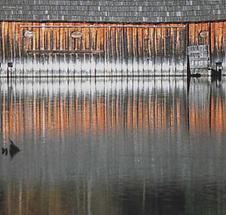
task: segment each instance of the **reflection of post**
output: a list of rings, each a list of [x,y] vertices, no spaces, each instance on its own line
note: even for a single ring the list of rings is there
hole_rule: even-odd
[[[87,182],[87,211],[88,213],[86,214],[91,215],[91,202],[92,198],[91,200],[92,196],[92,178],[89,178]]]
[[[189,93],[190,87],[190,85],[191,77],[188,77],[187,80],[187,93]]]
[[[7,82],[9,79],[9,68],[7,66]]]
[[[1,131],[0,135],[1,133],[0,138],[1,142],[3,143],[4,138],[3,140],[4,135],[3,128],[3,122],[4,124],[3,119],[3,104],[4,100],[3,102],[4,94],[2,92],[1,85],[0,87],[0,131]]]
[[[190,131],[190,106],[189,108],[190,102],[189,96],[190,88],[190,83],[191,79],[189,76],[187,79],[187,98],[185,95],[186,101],[184,101],[184,104],[186,104],[185,108],[187,115],[187,120],[188,134]]]
[[[143,184],[142,197],[142,208],[144,212],[145,210],[146,196],[146,180],[144,177]]]
[[[209,128],[210,134],[211,132],[212,128],[211,130],[212,118],[212,84],[210,87],[209,103]]]
[[[7,112],[8,110],[7,118],[8,122],[7,126],[8,128],[7,133],[9,138],[11,134],[11,130],[10,121],[11,123],[10,117],[12,113],[11,114],[10,107],[11,105],[10,104],[12,93],[12,89],[11,82],[10,84],[8,80],[7,83]]]

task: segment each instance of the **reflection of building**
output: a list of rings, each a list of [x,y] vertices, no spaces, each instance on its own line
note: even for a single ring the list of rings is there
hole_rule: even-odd
[[[182,94],[185,87],[183,80],[179,80],[174,83],[168,80],[150,80],[144,81],[128,80],[116,81],[100,81],[89,80],[82,82],[77,80],[68,82],[66,80],[61,82],[56,81],[52,82],[20,82],[16,82],[9,89],[6,84],[2,86],[3,94],[1,95],[2,121],[3,134],[8,137],[10,134],[19,135],[35,132],[38,136],[44,132],[48,132],[57,135],[58,131],[65,133],[75,132],[90,133],[88,132],[103,133],[108,132],[108,129],[119,131],[122,129],[127,129],[131,130],[136,129],[147,131],[157,128],[161,130],[167,129],[169,125],[173,129],[180,127],[181,121],[181,112],[184,112],[180,96],[172,103],[167,96],[149,96],[156,93],[161,95],[161,91],[174,94],[177,90],[177,84],[179,87],[179,94]],[[26,97],[22,96],[26,93]]]
[[[186,212],[193,214],[198,210],[205,209],[198,214],[206,214],[211,210],[225,210],[225,161],[224,140],[226,135],[225,100],[225,79],[218,85],[209,82],[204,79],[192,81],[188,90],[186,79],[160,79],[85,79],[61,80],[51,79],[38,81],[30,80],[14,80],[8,84],[2,80],[0,95],[0,107],[1,137],[6,143],[9,136],[20,146],[21,152],[11,161],[5,157],[1,157],[0,173],[1,209],[7,214],[42,214],[48,213],[53,214],[110,214],[124,214],[132,209],[139,214],[140,210],[159,213],[159,209],[170,211],[174,214]],[[194,207],[193,200],[197,203]],[[206,208],[207,202],[210,207]]]
[[[74,183],[68,184],[64,187],[57,185],[50,186],[46,185],[43,185],[43,189],[39,189],[38,184],[34,186],[30,185],[20,184],[18,186],[10,182],[2,194],[4,201],[0,208],[2,214],[12,214],[17,215],[32,214],[37,215],[42,214],[59,215],[78,214],[85,215],[89,214],[93,214],[94,211],[99,214],[106,214],[115,215],[117,210],[121,206],[118,206],[116,200],[114,203],[113,198],[112,191],[109,189],[107,193],[105,190],[97,189],[93,188],[89,182],[83,182],[79,183]]]
[[[226,104],[224,92],[225,92],[225,86],[220,84],[219,86],[215,83],[210,83],[206,80],[196,80],[192,82],[190,87],[189,102],[189,114],[190,112],[189,119],[191,132],[195,133],[197,130],[201,133],[205,134],[208,130],[212,132],[217,134],[221,134],[226,132],[226,113],[225,115],[226,108],[225,104]]]
[[[146,187],[142,187],[142,184],[136,186],[130,186],[126,184],[122,187],[112,184],[101,184],[101,186],[97,184],[90,184],[86,182],[79,183],[73,183],[47,186],[45,184],[41,190],[38,184],[33,186],[29,185],[21,184],[19,186],[13,183],[9,184],[2,194],[2,198],[4,202],[1,206],[1,214],[15,214],[13,215],[30,214],[37,215],[42,214],[59,215],[78,214],[84,215],[91,214],[96,214],[103,215],[107,214],[111,215],[138,214],[152,214],[156,215],[160,213],[177,214],[199,214],[203,215],[210,214],[215,214],[217,210],[225,214],[226,208],[224,196],[224,192],[215,193],[210,189],[219,190],[225,190],[221,183],[215,183],[210,187],[205,185],[205,183],[196,185],[190,185],[174,184],[174,189],[168,185],[160,186],[154,186],[146,183]],[[116,189],[120,193],[115,192]]]
[[[2,83],[1,105],[2,130],[5,137],[12,135],[22,136],[27,134],[40,135],[58,135],[64,133],[78,132],[86,134],[90,132],[100,134],[114,130],[117,131],[138,129],[148,132],[158,129],[159,132],[164,131],[170,128],[172,132],[177,132],[183,128],[188,126],[193,133],[206,132],[210,129],[218,133],[226,132],[225,104],[221,89],[224,85],[218,88],[213,85],[209,87],[209,82],[199,81],[199,83],[191,83],[189,98],[189,103],[186,99],[186,83],[182,80],[171,81],[166,79],[164,80],[155,79],[146,81],[140,80],[126,80],[122,81],[98,80],[96,84],[94,80],[89,80],[81,82],[78,80],[72,81],[36,82],[30,81],[13,83],[10,88],[6,84]],[[176,99],[171,100],[171,96]]]

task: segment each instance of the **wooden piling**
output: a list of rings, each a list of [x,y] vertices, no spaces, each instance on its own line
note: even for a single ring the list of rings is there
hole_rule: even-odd
[[[189,44],[190,44],[189,39],[189,23],[187,23],[186,26],[186,48],[187,62],[187,77],[190,78],[191,76],[190,61],[187,48],[188,48]]]

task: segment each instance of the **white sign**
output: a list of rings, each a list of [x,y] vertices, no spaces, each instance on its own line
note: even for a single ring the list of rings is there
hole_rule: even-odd
[[[190,68],[193,69],[203,69],[208,68],[209,64],[209,49],[208,45],[198,45],[194,46],[188,46],[187,50],[189,58],[190,64]]]

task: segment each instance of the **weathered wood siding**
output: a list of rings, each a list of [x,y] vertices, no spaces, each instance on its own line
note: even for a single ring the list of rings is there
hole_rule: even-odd
[[[213,62],[222,61],[225,68],[226,28],[226,22],[200,23],[191,23],[187,29],[185,24],[160,24],[156,25],[152,24],[100,24],[51,22],[47,23],[17,22],[2,22],[0,30],[1,43],[0,44],[0,60],[4,69],[9,61],[14,63],[14,67],[18,71],[14,74],[30,75],[34,76],[47,75],[43,71],[49,69],[52,75],[84,75],[88,76],[99,75],[103,76],[114,75],[168,75],[186,75],[186,57],[187,35],[189,36],[189,45],[208,44],[211,40],[211,54]],[[209,31],[210,28],[210,37],[200,39],[199,33],[203,31]],[[33,32],[33,38],[26,38],[24,35],[25,31],[29,31]],[[72,38],[71,35],[74,31],[81,35],[77,38]],[[1,74],[7,71],[3,70]]]

